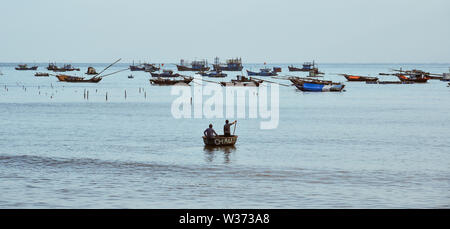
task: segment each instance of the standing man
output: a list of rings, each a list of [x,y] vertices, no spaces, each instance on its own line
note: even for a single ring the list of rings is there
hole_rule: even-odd
[[[230,128],[232,124],[233,125],[237,123],[236,119],[234,122],[230,123],[229,124],[229,120],[226,120],[226,122],[224,126],[224,136],[227,137],[231,136]]]

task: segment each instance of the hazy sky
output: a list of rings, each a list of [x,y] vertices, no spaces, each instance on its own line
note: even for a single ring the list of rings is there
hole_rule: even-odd
[[[450,0],[349,0],[345,1],[327,0],[302,1],[290,0],[228,0],[224,1],[204,0],[168,0],[160,1],[138,0],[66,0],[62,1],[50,0],[0,0],[0,62],[111,62],[120,57],[126,62],[136,60],[171,63],[177,63],[181,57],[188,60],[208,58],[211,63],[216,55],[223,59],[231,57],[242,57],[245,62],[270,62],[274,63],[287,62],[302,62],[314,59],[320,63],[363,62],[450,62]]]

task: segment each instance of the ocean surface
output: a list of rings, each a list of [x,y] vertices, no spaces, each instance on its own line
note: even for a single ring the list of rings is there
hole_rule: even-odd
[[[0,208],[450,208],[450,89],[444,81],[432,80],[425,84],[393,85],[376,85],[357,82],[346,82],[345,78],[332,73],[344,73],[377,76],[381,72],[390,72],[391,68],[420,69],[436,73],[448,72],[450,64],[319,64],[319,69],[327,74],[323,78],[346,83],[345,92],[305,93],[293,87],[279,86],[279,123],[276,129],[260,130],[261,118],[238,118],[236,133],[239,137],[235,148],[205,148],[201,136],[210,123],[221,134],[225,118],[174,118],[171,112],[172,103],[178,96],[171,94],[171,87],[149,85],[150,73],[126,71],[106,77],[97,84],[60,82],[54,77],[35,77],[34,72],[46,72],[47,63],[40,63],[38,71],[17,71],[13,68],[19,63],[0,63],[0,149]],[[72,64],[82,71],[67,73],[82,76],[90,65],[99,71],[109,64]],[[291,75],[306,76],[305,72],[288,72],[287,64],[273,64],[282,67],[281,76]],[[129,64],[121,63],[109,68],[105,73],[127,68]],[[244,64],[244,68],[256,71],[265,66],[256,64]],[[241,72],[226,72],[229,77],[210,81],[228,81]],[[271,81],[288,84],[287,80],[267,78]],[[398,80],[392,76],[379,76],[384,80]],[[167,64],[162,68],[175,70],[175,65]],[[181,74],[193,75],[192,71]]]

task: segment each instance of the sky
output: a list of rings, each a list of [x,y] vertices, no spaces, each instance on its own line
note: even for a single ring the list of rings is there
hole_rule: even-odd
[[[124,62],[147,61],[158,63],[178,63],[180,59],[193,60],[208,59],[211,64],[216,56],[222,59],[240,57],[247,63],[294,63],[314,60],[320,63],[450,63],[450,1],[446,0],[307,0],[225,0],[165,0],[161,1],[141,0],[0,0],[0,62],[70,62],[74,63],[111,62],[121,57]]]

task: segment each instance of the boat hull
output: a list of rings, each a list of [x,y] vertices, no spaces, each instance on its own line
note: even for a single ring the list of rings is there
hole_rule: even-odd
[[[243,67],[242,65],[233,67],[231,66],[227,66],[213,65],[213,69],[216,71],[242,71]]]
[[[237,135],[233,135],[228,137],[222,136],[224,135],[220,135],[213,138],[207,138],[204,136],[202,137],[205,145],[208,146],[233,146],[236,144],[238,136]]]
[[[36,70],[39,68],[36,66],[28,68],[22,68],[16,67],[15,70]]]
[[[186,66],[180,65],[176,65],[179,72],[180,71],[209,71],[210,67],[205,67],[195,68],[191,68]]]
[[[374,77],[355,76],[351,75],[345,75],[344,77],[349,81],[355,81],[362,82],[366,81],[364,82],[373,81],[371,82],[375,81],[378,81],[378,78]]]
[[[56,75],[59,81],[65,82],[78,83],[97,83],[103,79],[100,77],[94,77],[89,79],[85,79],[82,77],[78,77],[63,75]]]
[[[163,79],[160,78],[156,79],[150,79],[150,84],[155,85],[166,86],[170,86],[178,84],[184,84],[189,85],[189,83],[194,79],[190,78],[187,78],[183,80],[177,80]]]
[[[315,92],[339,92],[343,90],[345,86],[346,85],[340,84],[322,84],[308,83],[304,83],[302,84],[295,84],[295,85],[298,89],[302,91]]]
[[[277,76],[277,73],[273,72],[254,72],[247,70],[248,77],[249,76]]]

